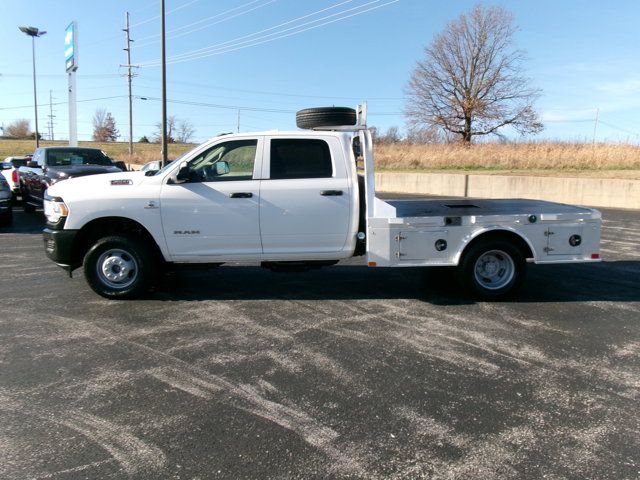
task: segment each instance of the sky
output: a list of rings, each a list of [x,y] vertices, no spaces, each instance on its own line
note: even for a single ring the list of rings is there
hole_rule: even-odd
[[[406,86],[412,70],[435,35],[460,14],[469,11],[477,2],[462,0],[166,0],[168,114],[189,121],[195,128],[194,141],[200,142],[223,132],[295,129],[295,111],[306,107],[329,106],[354,106],[366,99],[369,107],[368,124],[383,131],[394,125],[405,129]],[[77,81],[78,139],[90,140],[95,109],[104,108],[114,116],[123,141],[129,140],[128,113],[125,40],[124,25],[125,12],[130,11],[133,68],[133,138],[152,136],[161,117],[160,52],[160,0],[94,2],[90,1],[0,0],[0,126],[24,117],[34,123],[31,40],[17,28],[27,24],[48,32],[36,40],[36,55],[39,131],[48,139],[51,94],[55,139],[68,139],[67,77],[64,62],[64,35],[66,26],[74,19],[78,25],[78,60]],[[518,30],[514,45],[527,53],[526,73],[542,94],[536,105],[545,126],[543,133],[523,140],[586,141],[600,141],[640,143],[640,39],[638,34],[639,0],[584,1],[568,0],[485,1],[485,5],[501,5],[513,13]]]

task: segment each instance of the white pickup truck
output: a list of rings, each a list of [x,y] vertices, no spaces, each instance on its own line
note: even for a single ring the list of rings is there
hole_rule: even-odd
[[[48,227],[43,231],[46,255],[70,273],[81,265],[91,289],[107,298],[137,297],[149,287],[161,267],[170,264],[256,263],[274,269],[293,270],[331,265],[353,256],[365,256],[368,267],[455,267],[462,285],[474,296],[491,299],[503,297],[514,292],[524,279],[527,260],[538,264],[599,261],[601,214],[597,210],[535,200],[433,199],[383,201],[375,196],[372,132],[366,128],[366,105],[355,109],[333,108],[306,109],[297,113],[299,131],[232,134],[215,137],[155,172],[126,172],[91,176],[59,182],[48,188],[44,201]]]

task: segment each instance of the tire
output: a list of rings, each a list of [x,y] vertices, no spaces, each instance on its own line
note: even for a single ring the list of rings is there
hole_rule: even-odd
[[[506,298],[515,293],[523,283],[526,273],[526,259],[523,253],[510,242],[500,239],[485,239],[473,244],[464,254],[457,271],[458,281],[472,296],[482,299],[495,300]]]
[[[155,266],[149,250],[140,240],[125,236],[108,236],[100,239],[90,248],[84,258],[83,265],[85,277],[90,287],[98,294],[109,299],[121,299],[134,298],[147,291],[152,278],[154,278]]]
[[[356,124],[357,118],[355,109],[344,107],[322,107],[320,108],[310,108],[298,111],[296,115],[296,123],[298,128],[307,129],[312,129],[317,127],[340,126],[351,126]]]

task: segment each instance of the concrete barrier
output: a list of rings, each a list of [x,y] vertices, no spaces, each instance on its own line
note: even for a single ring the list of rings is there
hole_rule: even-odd
[[[376,191],[391,192],[486,198],[523,198],[547,200],[555,202],[604,207],[640,209],[640,180],[624,179],[608,179],[569,177],[549,177],[514,175],[451,174],[447,173],[407,173],[381,172],[376,174]]]

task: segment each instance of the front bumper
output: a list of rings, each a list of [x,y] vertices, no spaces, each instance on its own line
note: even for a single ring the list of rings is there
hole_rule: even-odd
[[[48,258],[70,273],[75,268],[73,260],[73,245],[79,230],[56,230],[45,228],[43,231],[43,239],[45,252]]]

